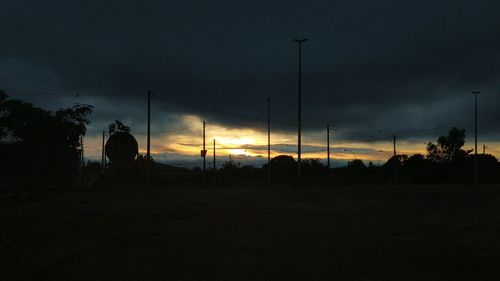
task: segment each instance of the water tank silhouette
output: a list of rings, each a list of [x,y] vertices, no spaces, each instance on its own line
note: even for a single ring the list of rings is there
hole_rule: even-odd
[[[106,155],[112,162],[117,163],[130,163],[135,159],[138,154],[138,144],[136,140],[130,133],[126,132],[116,132],[109,137],[106,143],[105,148]]]

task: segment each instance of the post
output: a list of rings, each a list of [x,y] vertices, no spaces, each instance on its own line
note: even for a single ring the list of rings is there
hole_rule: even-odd
[[[330,164],[330,125],[327,125],[327,167],[329,171],[331,167]]]
[[[81,147],[81,164],[83,168],[84,165],[84,149],[83,136],[80,137]]]
[[[214,168],[213,175],[213,187],[216,188],[217,186],[217,177],[216,160],[216,141],[217,140],[213,139],[213,170]]]
[[[104,168],[106,168],[107,163],[106,148],[104,145]]]
[[[394,184],[397,184],[397,179],[398,179],[397,175],[398,161],[399,161],[397,157],[396,146],[396,136],[394,133],[393,138],[393,152],[394,160],[393,158],[394,164]]]
[[[301,116],[301,47],[302,45],[300,41],[299,43],[299,69],[298,76],[299,74],[298,83],[298,154],[297,177],[301,179],[301,127],[302,123]]]
[[[202,154],[203,158],[203,173],[205,173],[206,169],[206,149],[205,138],[206,128],[206,124],[204,120],[203,122],[203,150]]]
[[[479,91],[472,91],[472,94],[474,94],[475,100],[475,139],[474,158],[474,182],[476,186],[478,183],[478,166],[477,147],[477,140],[478,136],[477,125],[477,95],[481,92]]]
[[[268,136],[267,159],[267,184],[269,188],[271,184],[271,138],[271,130],[270,111],[270,98],[268,98],[267,101],[267,114]]]
[[[151,158],[150,153],[150,103],[151,93],[152,92],[148,91],[147,96],[147,135],[147,150],[146,159],[148,160]]]
[[[396,135],[393,135],[393,155],[395,158],[397,153],[396,150]]]
[[[104,161],[105,157],[105,131],[102,131],[102,153],[101,162],[102,172],[104,172],[105,166],[105,159]]]
[[[305,38],[303,39],[294,39],[294,41],[298,43],[299,51],[299,59],[298,80],[298,146],[298,150],[297,157],[298,155],[297,170],[297,178],[301,179],[301,128],[302,124],[301,115],[301,98],[302,93],[301,72],[301,59],[302,47],[302,43],[308,40],[309,39]]]
[[[80,136],[80,145],[81,149],[80,150],[80,182],[83,186],[83,177],[84,159],[84,151],[83,136]]]

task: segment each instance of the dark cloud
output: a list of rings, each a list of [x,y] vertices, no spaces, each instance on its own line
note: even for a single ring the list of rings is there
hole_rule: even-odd
[[[204,119],[229,126],[264,127],[267,96],[272,98],[274,128],[283,131],[295,130],[296,120],[297,48],[292,39],[303,35],[311,38],[304,46],[304,122],[306,132],[321,129],[328,123],[337,128],[348,130],[370,131],[383,130],[388,132],[411,128],[422,128],[468,122],[472,112],[470,89],[481,89],[481,118],[495,117],[500,99],[498,93],[500,72],[499,1],[363,1],[182,1],[5,1],[0,10],[0,32],[3,42],[0,46],[0,86],[6,89],[41,91],[67,90],[77,92],[145,93],[150,88],[154,93],[156,130],[176,129],[176,115],[184,113],[201,115]],[[93,100],[96,110],[93,122],[100,128],[115,119],[125,119],[135,125],[144,121],[144,103],[135,99],[117,97]],[[39,99],[41,104],[52,105],[55,101]],[[356,135],[344,136],[355,140]]]

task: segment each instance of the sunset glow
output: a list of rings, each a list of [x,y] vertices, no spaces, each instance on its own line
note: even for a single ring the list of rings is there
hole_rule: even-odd
[[[216,155],[226,160],[230,154],[234,157],[241,156],[252,158],[256,157],[267,158],[267,132],[248,128],[242,129],[227,127],[216,124],[207,123],[206,132],[206,140],[207,158],[211,158],[213,154],[213,139],[216,140]],[[187,129],[164,134],[156,137],[153,133],[151,153],[155,159],[184,159],[199,160],[202,147],[202,118],[192,115],[181,115],[179,119],[178,127]],[[392,142],[387,141],[373,142],[344,142],[337,140],[331,142],[330,157],[334,160],[350,161],[354,158],[381,164],[393,155]],[[296,157],[296,137],[293,133],[273,132],[271,136],[271,157],[284,154]],[[317,136],[311,135],[303,135],[303,158],[311,158],[326,159],[326,142],[321,140],[322,134]],[[423,140],[418,142],[402,140],[397,143],[397,153],[409,155],[417,153],[425,154],[427,142],[436,140],[431,139],[427,141]],[[87,157],[99,159],[101,152],[100,146],[102,139],[98,137],[86,137]],[[146,139],[145,135],[135,135],[140,147],[139,153],[143,155],[146,153],[145,148]],[[488,148],[488,152],[498,157],[500,149],[496,143],[485,143]],[[470,149],[470,144],[466,143],[465,148]]]

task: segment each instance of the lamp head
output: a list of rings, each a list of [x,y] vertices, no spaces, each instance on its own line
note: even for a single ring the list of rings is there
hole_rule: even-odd
[[[301,43],[309,40],[307,39],[309,38],[303,38],[301,39],[294,39],[295,42]]]

